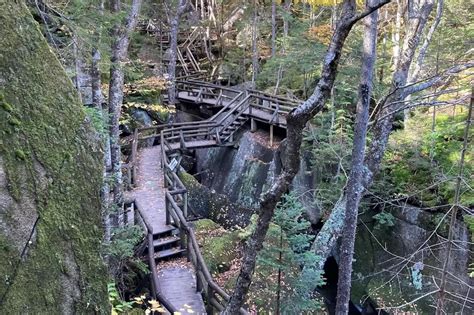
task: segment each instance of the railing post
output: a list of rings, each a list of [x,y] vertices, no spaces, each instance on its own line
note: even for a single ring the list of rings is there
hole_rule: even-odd
[[[188,193],[186,192],[184,193],[183,208],[183,213],[185,218],[188,219]]]
[[[180,241],[180,245],[181,249],[185,249],[186,247],[186,231],[185,233],[184,229],[182,225],[182,222],[180,222],[179,225]]]
[[[221,141],[218,129],[216,127],[216,136],[215,134],[216,138],[216,142],[217,144],[221,144]]]
[[[170,225],[171,221],[170,216],[170,211],[169,209],[170,205],[167,197],[165,197],[165,205],[166,221],[166,225]]]
[[[257,130],[257,124],[255,119],[253,118],[251,118],[251,132],[256,132]]]
[[[197,265],[196,272],[196,291],[198,292],[202,292],[202,285],[201,278],[199,276],[200,267],[201,266]]]
[[[206,313],[209,314],[213,314],[213,311],[214,309],[210,300],[213,298],[214,294],[214,292],[212,288],[208,282],[207,289],[207,298],[208,302],[206,308]]]
[[[270,146],[273,146],[273,131],[274,127],[272,123],[270,126]]]
[[[185,141],[183,133],[183,131],[181,128],[180,133],[180,143],[181,149],[185,149],[186,148]]]

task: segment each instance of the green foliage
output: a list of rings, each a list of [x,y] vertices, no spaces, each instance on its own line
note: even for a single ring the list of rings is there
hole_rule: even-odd
[[[315,284],[320,285],[324,284],[321,270],[317,270],[315,266],[319,259],[310,249],[314,236],[307,233],[310,226],[309,222],[303,217],[304,207],[292,193],[285,196],[276,209],[273,221],[275,225],[269,231],[263,248],[259,254],[258,261],[262,268],[260,272],[264,271],[273,279],[271,283],[267,284],[269,292],[281,291],[280,311],[284,313],[294,313],[309,312],[319,310],[321,306],[318,300],[314,299],[312,293],[307,290]],[[269,303],[273,303],[276,297],[271,297],[270,301],[261,305],[262,309],[268,309]],[[280,284],[274,276],[279,270],[282,275]],[[303,276],[300,267],[303,265],[307,266]]]
[[[87,116],[90,120],[92,125],[97,132],[104,137],[106,136],[108,132],[106,123],[105,122],[103,118],[103,114],[102,111],[94,107],[84,107]]]
[[[379,183],[377,183],[377,191],[388,197],[395,195],[410,196],[425,206],[431,207],[454,202],[455,179],[458,173],[461,149],[464,141],[463,137],[466,118],[466,112],[459,112],[455,115],[445,112],[437,113],[434,133],[431,129],[431,123],[424,113],[417,113],[408,122],[407,128],[393,133],[390,140],[390,144],[385,156],[382,172]],[[468,187],[473,187],[474,181],[472,176],[474,169],[472,162],[473,156],[472,150],[467,150],[465,157],[465,166],[463,176],[467,184],[461,191],[461,203],[467,206],[474,205],[474,191]],[[472,128],[469,137],[473,135]]]
[[[474,215],[465,215],[464,214],[463,219],[469,230],[471,234],[471,241],[474,241]],[[470,267],[470,277],[474,277],[474,264],[471,264]]]
[[[303,145],[305,150],[311,154],[310,162],[313,169],[319,175],[315,184],[317,188],[315,192],[315,199],[319,202],[318,207],[324,210],[332,209],[340,194],[339,193],[345,185],[349,171],[353,132],[351,126],[352,125],[349,113],[345,110],[340,109],[338,110],[334,109],[333,113],[324,113],[314,118],[310,128],[305,132]]]
[[[373,217],[376,221],[377,222],[375,228],[390,227],[394,226],[395,224],[395,218],[392,214],[388,212],[383,211],[379,213],[373,216]]]
[[[136,225],[128,226],[120,227],[116,228],[112,231],[111,242],[107,249],[108,254],[112,257],[121,260],[133,257],[134,253],[134,249],[139,242],[143,239],[144,233],[140,226]]]
[[[120,313],[124,313],[133,309],[134,301],[129,302],[125,301],[122,300],[116,287],[115,283],[111,282],[113,283],[108,283],[107,288],[109,297],[109,301],[111,305],[111,313],[113,314]]]

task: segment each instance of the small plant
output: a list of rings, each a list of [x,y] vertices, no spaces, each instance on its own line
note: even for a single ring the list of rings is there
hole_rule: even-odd
[[[118,291],[116,288],[115,283],[111,282],[113,283],[108,283],[107,287],[108,291],[109,301],[111,305],[111,311],[112,315],[116,314],[123,313],[132,309],[135,303],[134,301],[130,302],[123,301],[120,296]]]
[[[373,217],[376,221],[376,228],[389,227],[391,227],[395,225],[395,218],[392,214],[388,212],[383,211],[379,213],[373,216]]]
[[[110,282],[107,286],[109,298],[109,302],[111,306],[111,314],[114,315],[125,313],[135,308],[133,307],[139,307],[141,310],[145,305],[145,314],[151,314],[155,312],[161,313],[165,313],[166,311],[160,304],[157,300],[147,300],[145,295],[133,298],[133,301],[124,301],[122,300],[114,282]]]

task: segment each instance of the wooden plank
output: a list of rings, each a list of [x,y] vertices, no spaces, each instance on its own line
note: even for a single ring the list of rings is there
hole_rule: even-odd
[[[161,268],[158,265],[158,283],[163,294],[182,314],[191,314],[190,310],[195,314],[206,314],[206,312],[202,297],[197,291],[196,282],[193,269],[178,267],[171,267]]]

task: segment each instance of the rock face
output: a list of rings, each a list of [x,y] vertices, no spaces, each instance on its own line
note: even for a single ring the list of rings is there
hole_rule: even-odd
[[[449,220],[443,222],[437,229],[437,233],[433,233],[443,216],[408,206],[401,208],[393,208],[390,212],[394,215],[393,226],[380,225],[375,222],[370,215],[363,215],[360,221],[365,223],[359,224],[356,242],[355,255],[353,289],[353,301],[358,302],[369,294],[372,298],[377,298],[379,305],[400,305],[437,289],[435,282],[439,284],[444,261],[447,253],[446,242]],[[470,238],[467,228],[462,222],[458,221],[455,230],[454,238],[456,243],[451,253],[448,265],[447,290],[450,294],[448,301],[449,313],[460,312],[466,297],[474,298],[474,293],[468,288],[474,286],[474,281],[468,275],[468,269],[470,261]],[[405,310],[416,310],[423,315],[433,313],[432,305],[436,305],[436,293],[426,298],[421,299]],[[465,313],[472,313],[474,304],[467,302],[465,306]]]
[[[284,142],[279,145],[269,146],[269,137],[267,131],[260,130],[255,132],[246,131],[241,135],[238,148],[226,147],[197,150],[197,170],[201,175],[203,184],[221,194],[225,194],[231,201],[239,203],[246,207],[258,207],[260,195],[270,186],[281,171],[281,154]],[[320,217],[319,209],[313,204],[310,192],[314,190],[315,174],[310,170],[308,158],[303,158],[299,171],[293,182],[293,189],[300,195],[307,211],[308,217],[312,223],[317,223]]]
[[[56,57],[50,50],[23,1],[0,0],[0,94],[0,314],[38,314],[109,313],[106,287],[107,273],[100,256],[102,234],[101,227],[99,190],[101,185],[101,150],[98,139],[87,122],[76,92]]]

